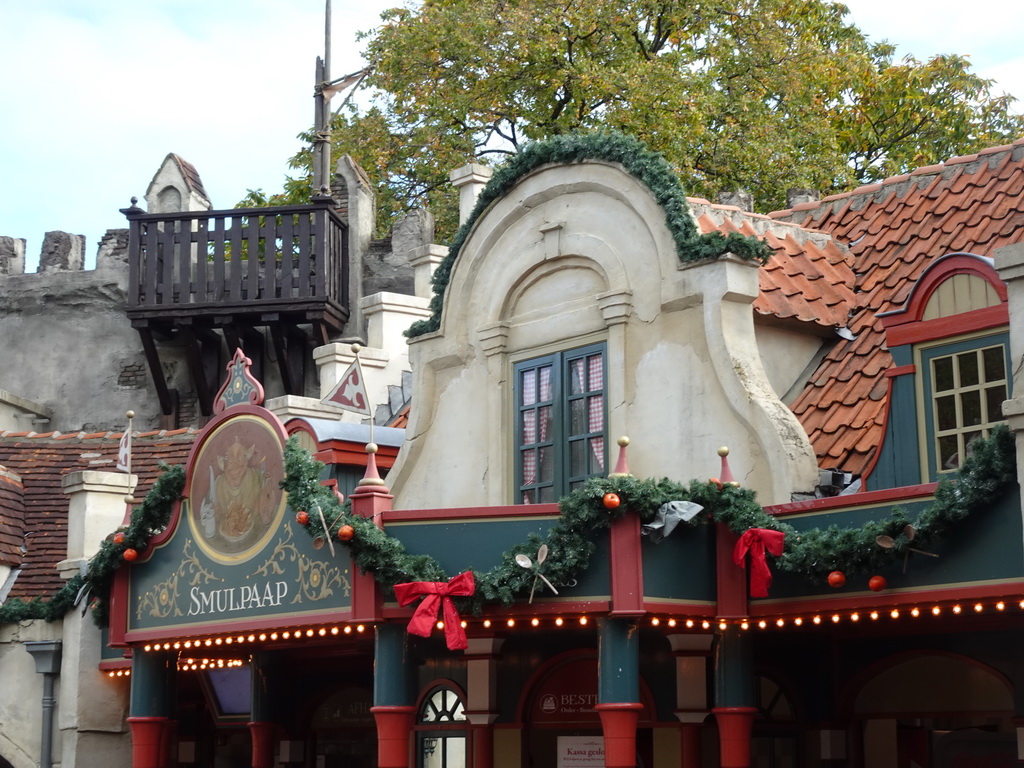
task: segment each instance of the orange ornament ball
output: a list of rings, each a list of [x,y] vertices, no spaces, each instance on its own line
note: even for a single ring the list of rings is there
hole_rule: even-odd
[[[123,544],[125,537],[124,533],[119,531],[114,534],[113,539],[113,544],[118,545]]]
[[[122,554],[123,559],[126,561],[131,562],[136,560],[138,556],[138,552],[133,548],[126,548]]]
[[[355,529],[350,525],[345,524],[339,528],[337,536],[342,541],[348,541],[352,540],[355,534]]]
[[[307,511],[303,510],[299,510],[296,514],[296,522],[301,525],[306,526],[309,522],[309,515]]]
[[[870,590],[877,592],[879,592],[887,588],[887,584],[886,580],[883,576],[875,575],[870,578],[868,584]]]
[[[840,588],[845,584],[846,578],[844,572],[836,570],[830,573],[827,578],[828,584],[834,588]]]
[[[621,503],[620,497],[617,494],[609,492],[604,495],[603,500],[603,505],[608,509],[614,509],[619,507]]]

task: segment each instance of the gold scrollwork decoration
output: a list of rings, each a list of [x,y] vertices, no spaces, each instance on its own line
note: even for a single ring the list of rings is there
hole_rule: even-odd
[[[314,561],[303,555],[298,558],[299,575],[296,580],[300,587],[291,603],[302,603],[304,598],[312,602],[321,600],[334,594],[334,587],[342,589],[344,597],[350,596],[351,586],[347,576],[347,569],[322,561]]]
[[[257,575],[268,577],[272,575],[280,575],[284,573],[284,564],[288,561],[296,562],[300,556],[297,547],[292,543],[293,535],[292,527],[289,523],[285,528],[286,535],[277,542],[272,552],[264,563],[247,576],[247,578]]]
[[[189,586],[195,586],[200,583],[221,582],[225,581],[205,568],[191,549],[192,541],[187,541],[183,551],[183,559],[176,570],[166,579],[154,585],[151,589],[139,595],[135,618],[140,619],[146,613],[155,618],[165,618],[170,615],[177,616],[184,616],[178,605],[180,579],[188,579]]]

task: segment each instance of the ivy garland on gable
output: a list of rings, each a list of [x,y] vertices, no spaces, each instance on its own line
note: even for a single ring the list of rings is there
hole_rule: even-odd
[[[773,562],[776,568],[823,584],[829,571],[866,572],[883,568],[910,546],[903,529],[910,522],[916,529],[915,546],[924,546],[949,532],[958,523],[992,505],[1016,479],[1015,441],[1005,424],[995,427],[988,439],[977,441],[956,478],[940,481],[933,503],[913,521],[900,506],[894,507],[886,519],[869,522],[860,528],[817,528],[800,531],[768,514],[756,503],[753,491],[714,481],[691,481],[688,486],[665,479],[595,478],[559,501],[560,516],[544,538],[535,534],[503,553],[500,563],[486,572],[475,572],[476,594],[459,602],[477,612],[487,601],[509,605],[530,593],[535,573],[516,564],[516,554],[534,556],[542,543],[550,551],[542,569],[546,578],[557,585],[569,583],[587,568],[597,535],[608,528],[612,520],[628,512],[638,514],[642,523],[652,522],[663,503],[686,499],[702,506],[703,512],[688,523],[693,526],[711,520],[725,524],[738,535],[754,527],[785,532],[784,553]],[[369,519],[352,515],[349,502],[340,503],[332,490],[320,484],[322,467],[291,438],[285,448],[286,479],[282,483],[293,510],[322,510],[329,527],[325,531],[317,515],[309,514],[307,530],[313,537],[336,536],[341,526],[352,526],[353,536],[345,542],[357,568],[372,575],[387,590],[404,581],[445,581],[449,577],[433,556],[409,554],[403,544]],[[126,549],[144,550],[150,537],[164,529],[184,486],[184,468],[167,467],[141,505],[134,508],[129,526],[121,531],[122,537],[105,539],[84,576],[76,576],[48,600],[9,600],[0,607],[0,624],[33,619],[58,620],[76,604],[80,595],[91,594],[95,620],[102,626],[108,621],[107,599],[115,570],[123,563]],[[620,506],[609,510],[602,501],[607,493],[619,495]],[[875,539],[881,535],[892,536],[895,545],[888,550],[878,546]]]
[[[572,164],[590,160],[599,160],[621,164],[629,173],[646,185],[665,214],[666,224],[675,241],[678,258],[684,263],[716,258],[728,253],[765,264],[773,250],[758,238],[745,236],[735,232],[724,235],[719,232],[700,234],[690,213],[685,192],[677,176],[663,156],[646,148],[639,140],[616,131],[607,130],[591,134],[570,134],[527,145],[496,172],[481,192],[470,215],[454,236],[447,255],[431,277],[434,294],[430,302],[431,317],[414,323],[406,332],[407,337],[413,338],[439,329],[445,293],[458,254],[479,218],[492,203],[505,195],[528,173],[545,164]]]

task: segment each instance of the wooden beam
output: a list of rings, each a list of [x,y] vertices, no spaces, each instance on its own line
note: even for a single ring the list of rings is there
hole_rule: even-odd
[[[161,408],[162,414],[166,417],[176,416],[175,401],[167,384],[151,330],[148,326],[140,326],[138,328],[144,351],[150,370]]]

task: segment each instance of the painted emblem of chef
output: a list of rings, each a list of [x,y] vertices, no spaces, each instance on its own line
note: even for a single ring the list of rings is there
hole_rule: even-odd
[[[230,557],[245,554],[261,543],[272,527],[282,506],[282,491],[279,486],[283,467],[280,447],[271,434],[261,429],[253,429],[256,424],[243,424],[217,432],[204,446],[193,469],[191,504],[192,527],[199,541],[207,551]]]

